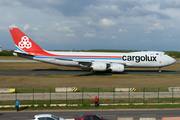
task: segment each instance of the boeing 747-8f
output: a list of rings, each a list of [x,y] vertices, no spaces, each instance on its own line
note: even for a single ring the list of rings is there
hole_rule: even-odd
[[[113,72],[123,72],[125,67],[150,68],[156,67],[159,68],[159,72],[161,72],[161,68],[172,64],[175,63],[175,59],[174,59],[163,52],[156,51],[152,51],[124,53],[118,53],[98,52],[61,52],[47,51],[38,46],[38,45],[20,30],[16,27],[11,27],[9,29],[15,44],[17,50],[14,51],[14,55],[34,60],[53,64],[67,66],[87,67],[88,68],[92,71],[103,71],[110,70]]]

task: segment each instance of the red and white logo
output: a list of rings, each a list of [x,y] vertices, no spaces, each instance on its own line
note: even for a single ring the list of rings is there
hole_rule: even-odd
[[[32,43],[30,41],[29,43],[29,38],[27,36],[23,36],[21,39],[21,41],[20,41],[18,46],[21,48],[27,48],[28,49],[32,47]]]

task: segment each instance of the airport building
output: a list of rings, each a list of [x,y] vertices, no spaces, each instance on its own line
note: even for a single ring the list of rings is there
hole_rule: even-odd
[[[2,51],[1,48],[1,44],[0,47],[0,53]]]

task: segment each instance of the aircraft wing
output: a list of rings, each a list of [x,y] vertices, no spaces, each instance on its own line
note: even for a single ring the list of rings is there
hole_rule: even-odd
[[[103,61],[89,60],[75,59],[65,59],[55,58],[59,60],[70,61],[78,62],[80,65],[85,66],[92,66],[90,65],[94,62],[98,62],[105,63],[109,65],[113,63],[125,65],[123,66],[129,66],[132,64],[128,64],[124,62],[115,62]]]

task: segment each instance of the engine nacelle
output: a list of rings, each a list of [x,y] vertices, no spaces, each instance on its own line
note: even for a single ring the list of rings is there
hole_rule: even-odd
[[[91,66],[91,67],[93,70],[94,71],[106,71],[107,67],[107,64],[102,62],[93,62]]]
[[[113,71],[111,72],[123,72],[124,70],[124,65],[120,64],[113,63],[110,65],[110,69]]]

